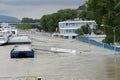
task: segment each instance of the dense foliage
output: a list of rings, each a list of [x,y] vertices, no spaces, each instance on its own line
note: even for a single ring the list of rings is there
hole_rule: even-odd
[[[82,4],[84,5],[79,6],[77,10],[78,10],[79,14],[78,12],[78,17],[83,20],[94,20],[93,13],[92,11],[88,11],[87,9],[87,5],[86,4]]]
[[[100,25],[101,27],[101,23],[104,27],[104,29],[103,29],[105,33],[107,36],[104,41],[104,42],[108,43],[112,43],[113,41],[113,39],[114,35],[112,34],[116,34],[115,37],[117,39],[115,39],[117,42],[120,41],[120,36],[118,36],[118,34],[120,35],[120,31],[118,31],[120,26],[120,1],[118,0],[88,0],[87,5],[87,11],[92,11],[93,16],[96,21],[99,27]],[[115,30],[115,33],[113,33],[113,30]]]
[[[81,36],[83,35],[83,30],[80,28],[79,28],[74,32]]]
[[[29,24],[18,24],[17,23],[16,28],[21,29],[31,29],[33,27]]]
[[[81,11],[80,12],[78,15],[79,18],[83,20],[94,20],[94,19],[93,15],[91,11],[83,10]]]
[[[80,28],[75,31],[78,35],[91,34],[91,30],[88,24],[81,26],[81,28]]]
[[[34,19],[26,17],[22,18],[22,21],[20,22],[25,23],[38,23],[39,21],[39,19]]]
[[[29,27],[29,28],[33,27],[31,28],[36,28],[40,29],[39,23],[40,21],[40,19],[34,19],[26,17],[22,18],[22,19],[21,23],[28,24],[32,27]],[[18,27],[20,28],[24,28],[24,26],[22,27]],[[20,25],[21,25],[21,24],[20,23]]]
[[[85,10],[86,8],[86,4],[82,4],[84,5],[79,6],[78,9],[79,10]]]
[[[40,25],[43,30],[49,32],[53,32],[57,29],[55,28],[58,28],[58,22],[61,21],[68,20],[72,20],[77,17],[77,10],[71,9],[66,9],[64,10],[60,10],[56,13],[51,14],[42,16],[42,18],[40,20]]]

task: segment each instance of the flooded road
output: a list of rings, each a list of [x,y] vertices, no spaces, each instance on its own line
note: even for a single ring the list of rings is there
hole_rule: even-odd
[[[8,58],[9,56],[6,57],[6,59],[0,59],[0,77],[12,77],[29,76],[38,76],[42,77],[42,80],[120,80],[120,57],[119,55],[107,54],[106,55],[102,54],[78,54],[74,55],[68,54],[58,53],[44,54],[36,52],[35,58],[31,59],[12,59]],[[17,80],[19,80],[18,78]]]
[[[80,41],[72,40],[61,39],[57,38],[53,38],[46,36],[39,35],[40,37],[34,35],[35,38],[40,41],[37,41],[33,39],[32,45],[37,45],[39,48],[39,44],[42,48],[42,49],[47,47],[48,48],[54,47],[59,48],[72,49],[77,51],[76,54],[64,53],[56,53],[45,51],[39,50],[35,50],[35,58],[21,59],[11,59],[10,56],[10,52],[14,45],[10,45],[0,46],[0,80],[26,80],[24,79],[20,79],[20,77],[27,76],[31,76],[38,77],[38,76],[42,78],[42,80],[120,80],[120,55],[114,55],[115,52],[92,45],[90,45],[90,51],[88,51],[88,44]],[[12,77],[11,79],[7,79],[10,77]]]
[[[106,70],[106,75],[109,80],[120,80],[120,55],[115,55],[107,57],[105,61],[106,63],[105,62],[106,66],[104,67],[106,68],[105,72]]]

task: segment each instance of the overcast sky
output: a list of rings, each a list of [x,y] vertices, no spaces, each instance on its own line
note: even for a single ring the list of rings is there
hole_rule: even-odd
[[[39,19],[42,15],[49,14],[56,12],[61,9],[68,9],[66,8],[76,9],[81,5],[84,3],[85,3],[86,0],[0,0],[0,15],[6,15],[16,17],[20,19],[22,19],[24,17],[34,18]]]

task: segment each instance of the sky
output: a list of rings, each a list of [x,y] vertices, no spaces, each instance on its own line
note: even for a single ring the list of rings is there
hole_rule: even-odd
[[[27,17],[35,19],[39,19],[44,15],[54,13],[61,9],[69,9],[67,8],[72,9],[77,9],[80,5],[84,4],[86,0],[0,0],[0,15],[4,15],[11,16],[21,19],[24,17]]]

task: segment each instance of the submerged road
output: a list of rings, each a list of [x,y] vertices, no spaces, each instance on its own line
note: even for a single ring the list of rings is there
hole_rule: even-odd
[[[38,77],[39,75],[42,79],[43,80],[120,80],[120,56],[118,55],[114,55],[114,51],[112,51],[95,46],[90,44],[75,40],[70,40],[58,38],[52,38],[49,34],[45,33],[34,32],[34,34],[30,34],[33,32],[25,31],[27,32],[23,31],[26,33],[31,37],[33,41],[31,45],[34,45],[38,47],[39,48],[40,47],[44,50],[35,50],[35,58],[21,59],[11,59],[10,56],[10,52],[14,45],[10,45],[0,46],[0,79],[4,80],[8,80],[8,78],[5,79],[5,77],[11,77],[15,79],[16,80],[21,80],[15,77],[26,76],[33,76]],[[68,49],[72,49],[77,51],[77,52],[73,54],[69,53],[55,53],[45,50],[52,47]]]

